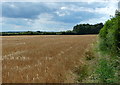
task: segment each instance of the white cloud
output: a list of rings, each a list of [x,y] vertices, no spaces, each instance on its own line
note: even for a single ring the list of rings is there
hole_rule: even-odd
[[[118,1],[116,0],[115,1],[112,1],[112,0],[108,1],[105,2],[105,1],[104,2],[100,2],[104,4],[105,3],[106,5],[105,7],[99,7],[99,8],[97,7],[96,8],[80,7],[76,5],[76,6],[75,5],[69,5],[65,7],[62,7],[60,8],[63,11],[69,10],[69,11],[80,12],[81,11],[91,12],[91,13],[99,13],[99,14],[104,14],[109,16],[109,15],[114,15],[115,14],[115,10],[118,9]],[[91,0],[91,3],[93,1],[94,2],[95,0]],[[88,1],[89,2],[89,1]],[[89,4],[90,4],[90,3]]]
[[[67,9],[67,7],[62,7],[59,9],[63,9],[61,10]]]
[[[2,30],[2,17],[0,17],[0,33]]]
[[[80,7],[73,5],[71,5],[67,7],[61,7],[61,10],[64,10],[62,11],[67,10],[77,12],[83,11],[92,12],[94,11],[92,8]]]
[[[61,13],[58,11],[56,12],[55,13],[59,16],[65,16],[65,13]]]
[[[50,14],[45,13],[40,15],[39,14],[39,18],[35,20],[33,24],[32,25],[33,30],[37,30],[46,31],[62,31],[67,30],[65,28],[69,29],[69,25],[70,27],[69,23],[60,22],[58,21],[54,21],[52,18],[54,17]],[[70,28],[72,28],[71,26]]]
[[[1,23],[2,27],[2,31],[21,31],[28,30],[32,30],[31,26],[32,22],[33,21],[29,19],[19,18],[15,19],[17,18],[10,18],[2,17],[2,22]]]
[[[100,22],[104,23],[110,18],[106,16],[106,17],[97,18],[93,18],[85,21],[81,21],[81,22],[77,24],[82,24],[87,23],[91,24],[102,23]]]
[[[113,1],[113,0],[2,0],[2,2],[86,2],[90,3],[97,2],[102,2]],[[118,1],[119,0],[115,0],[114,1]]]
[[[55,13],[59,16],[64,16],[69,15],[71,14],[67,11],[56,11]]]
[[[10,4],[10,7],[15,8],[17,7],[13,4]]]
[[[32,30],[30,27],[26,26],[18,25],[14,24],[2,23],[2,31],[23,31]]]
[[[96,7],[88,7],[87,5],[93,3],[92,4],[94,5],[95,0],[89,0],[91,1],[86,0],[88,1],[84,1],[82,2],[88,2],[88,4],[84,5],[83,6],[81,2],[79,5],[74,4],[58,3],[42,3],[50,9],[46,9],[45,8],[43,9],[48,10],[44,12],[43,12],[36,14],[40,16],[38,16],[38,18],[33,19],[29,18],[29,19],[25,17],[21,18],[10,18],[12,19],[7,18],[6,21],[10,22],[10,24],[8,23],[4,23],[4,29],[7,30],[33,30],[50,31],[59,31],[72,29],[73,26],[79,22],[81,23],[79,24],[86,23],[94,24],[102,22],[104,23],[108,18],[109,20],[109,15],[114,15],[115,11],[117,8],[117,1],[102,2],[107,4],[105,5],[107,6],[100,6],[100,8]],[[81,13],[82,10],[82,13],[86,12],[90,12],[97,15],[89,16],[89,13],[88,14],[88,18],[86,14],[85,16],[82,14]],[[11,4],[11,7],[15,8],[18,5]],[[23,11],[23,16],[26,13],[26,10],[25,13]],[[101,15],[101,18],[93,18],[96,17],[100,17]],[[47,12],[51,9],[53,11]],[[28,7],[27,4],[25,4],[26,6],[24,7]],[[21,27],[19,24],[20,21]],[[32,13],[34,14],[33,10]],[[85,19],[87,21],[84,21]],[[36,7],[38,8],[40,7]],[[39,10],[41,9],[37,9]],[[97,14],[98,12],[98,16]],[[82,19],[83,21],[81,21]],[[56,16],[57,15],[59,16]],[[71,16],[68,16],[69,15]],[[90,18],[92,19],[89,19]]]
[[[3,20],[1,16],[0,18],[0,23],[2,23],[2,19]]]
[[[107,6],[104,8],[97,8],[96,7],[95,12],[103,14],[112,15],[114,16],[116,8],[117,10],[118,8],[118,2],[116,1],[109,1],[111,2],[107,2]]]

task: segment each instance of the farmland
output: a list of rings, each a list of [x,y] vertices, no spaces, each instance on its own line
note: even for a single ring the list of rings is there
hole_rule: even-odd
[[[68,83],[66,82],[73,83],[75,80],[75,75],[71,72],[75,69],[74,68],[79,66],[83,64],[82,57],[84,57],[85,48],[86,50],[90,45],[90,44],[96,40],[96,35],[29,35],[23,36],[25,35],[21,36],[2,36],[2,59],[3,57],[2,66],[2,79],[4,83],[46,83],[44,82],[51,83]]]

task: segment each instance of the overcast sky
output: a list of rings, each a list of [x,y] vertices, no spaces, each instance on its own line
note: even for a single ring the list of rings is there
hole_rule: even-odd
[[[84,1],[78,2],[31,2],[4,2],[0,3],[0,5],[2,8],[2,15],[0,18],[2,20],[0,23],[1,26],[2,24],[2,31],[38,31],[36,30],[43,31],[60,31],[69,30],[73,29],[73,26],[77,24],[81,24],[85,23],[94,24],[98,23],[103,22],[103,23],[110,18],[110,14],[114,16],[115,11],[118,7],[118,2],[113,0],[107,1],[97,2],[94,0],[92,0],[92,2],[87,1],[83,2]]]

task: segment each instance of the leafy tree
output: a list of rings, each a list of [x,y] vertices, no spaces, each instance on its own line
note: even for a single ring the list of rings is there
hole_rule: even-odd
[[[103,26],[103,23],[99,23],[94,25],[86,24],[80,24],[73,27],[73,32],[76,34],[98,34],[100,30]]]

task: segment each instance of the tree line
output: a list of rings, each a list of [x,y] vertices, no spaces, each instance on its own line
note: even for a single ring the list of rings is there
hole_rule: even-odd
[[[37,31],[32,31],[18,32],[2,32],[0,33],[2,36],[9,35],[75,35],[88,34],[98,34],[101,28],[104,26],[103,23],[99,23],[97,24],[92,25],[88,24],[79,24],[78,26],[78,24],[72,28],[74,29],[72,30],[63,31],[57,32],[51,32]]]

